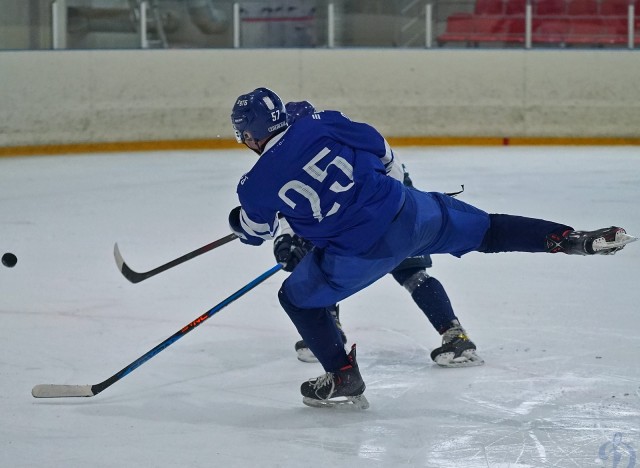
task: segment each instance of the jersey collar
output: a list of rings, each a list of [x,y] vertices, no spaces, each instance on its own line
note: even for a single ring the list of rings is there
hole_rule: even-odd
[[[269,150],[286,134],[289,129],[288,127],[285,131],[280,133],[276,135],[268,141],[263,150],[262,153],[263,154]]]

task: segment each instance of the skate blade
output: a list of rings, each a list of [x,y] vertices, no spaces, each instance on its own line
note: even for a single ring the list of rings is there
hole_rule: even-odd
[[[464,350],[461,356],[454,358],[455,354],[452,352],[439,354],[434,360],[437,365],[441,367],[449,368],[472,367],[484,365],[484,360],[476,354],[475,350]]]
[[[307,397],[303,397],[303,403],[308,406],[316,408],[338,408],[336,407],[351,408],[361,410],[369,409],[369,403],[365,396],[363,394],[356,396],[349,396],[341,400],[319,400]]]
[[[315,363],[319,362],[315,355],[307,348],[302,348],[298,350],[297,351],[297,356],[298,360],[299,360],[306,363]]]

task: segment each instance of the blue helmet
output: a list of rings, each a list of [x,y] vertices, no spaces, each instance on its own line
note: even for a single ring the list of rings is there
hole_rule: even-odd
[[[297,102],[288,102],[285,107],[286,109],[289,125],[293,124],[296,121],[301,118],[312,114],[316,112],[315,106],[308,101],[301,101]]]
[[[267,140],[286,129],[288,125],[286,109],[278,95],[267,88],[258,88],[253,91],[238,97],[232,109],[231,118],[238,143],[245,143],[252,149],[262,151],[259,142]],[[256,148],[252,147],[251,143],[255,143]]]

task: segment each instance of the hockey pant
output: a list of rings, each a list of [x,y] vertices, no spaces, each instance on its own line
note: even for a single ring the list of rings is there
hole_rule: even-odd
[[[563,232],[571,227],[539,219],[508,215],[491,215],[473,206],[443,194],[406,189],[405,203],[385,233],[374,245],[367,254],[355,257],[335,254],[329,249],[316,249],[304,257],[298,266],[284,282],[279,292],[279,299],[301,336],[327,372],[335,371],[347,363],[341,337],[329,313],[328,308],[365,288],[392,270],[408,257],[440,253],[448,253],[458,257],[474,250],[487,253],[512,251],[531,252],[546,252],[546,236],[554,232]]]

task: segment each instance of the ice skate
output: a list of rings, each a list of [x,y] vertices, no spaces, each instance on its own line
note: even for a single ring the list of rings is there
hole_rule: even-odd
[[[319,361],[303,340],[300,340],[295,343],[295,349],[297,354],[298,360],[308,363],[315,363]],[[334,318],[337,326],[340,332],[342,338],[343,344],[346,344],[347,338],[342,328],[339,318],[339,305],[334,306],[336,307],[330,310],[330,312]]]
[[[354,343],[348,356],[349,364],[345,366],[336,372],[329,372],[316,378],[308,380],[301,385],[301,393],[303,396],[303,403],[312,407],[333,407],[345,405],[352,405],[358,409],[368,409],[369,403],[363,393],[366,387],[364,382],[360,374],[356,359],[356,347]]]
[[[310,363],[314,363],[318,362],[318,360],[305,342],[304,340],[300,340],[295,343],[295,348],[297,355],[298,360],[302,362]]]
[[[456,319],[453,326],[446,331],[442,336],[442,346],[435,349],[431,352],[431,358],[438,366],[451,368],[479,366],[484,364],[484,360],[476,354],[476,346],[468,337],[465,331]]]
[[[572,255],[612,255],[624,248],[626,244],[637,240],[637,238],[627,234],[623,228],[612,226],[612,227],[591,231],[566,231],[561,236],[554,234],[547,237],[547,250],[552,253],[556,253],[561,252]]]

